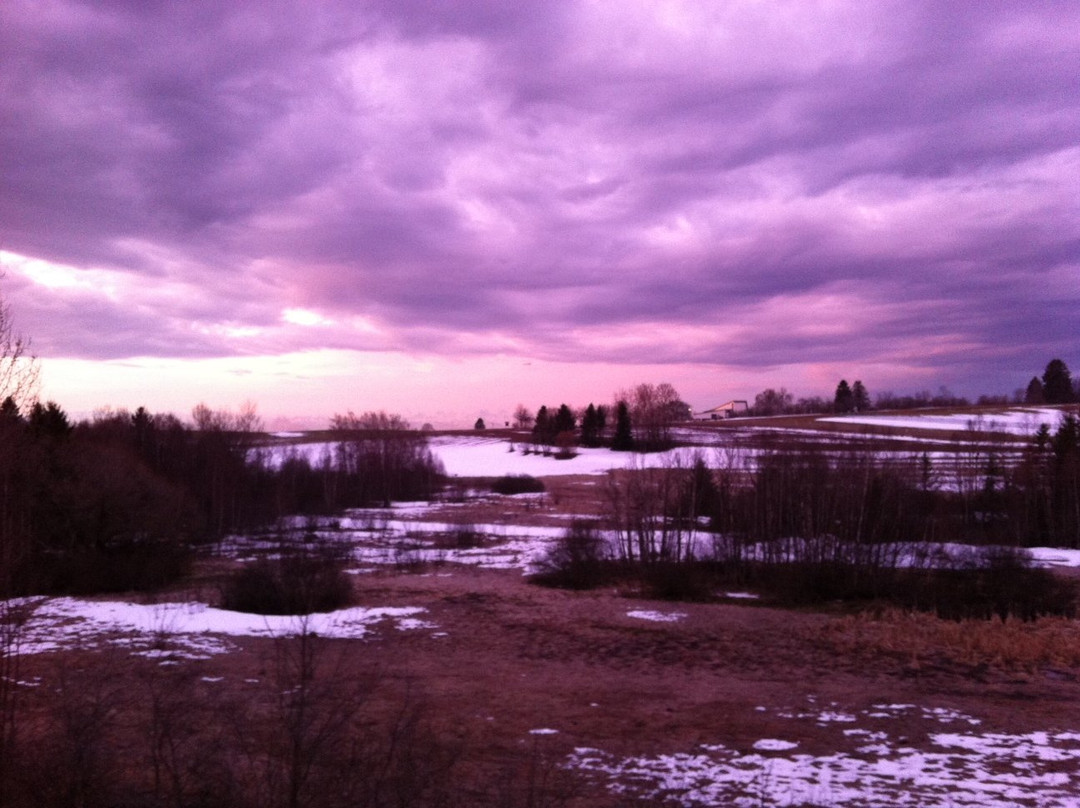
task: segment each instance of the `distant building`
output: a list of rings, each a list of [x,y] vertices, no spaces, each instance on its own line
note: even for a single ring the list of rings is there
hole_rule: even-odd
[[[747,414],[749,407],[748,402],[744,400],[731,400],[714,408],[693,414],[695,420],[721,420],[739,415],[743,415]]]

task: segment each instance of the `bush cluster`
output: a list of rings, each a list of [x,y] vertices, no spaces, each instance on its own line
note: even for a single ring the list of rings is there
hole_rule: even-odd
[[[301,615],[316,612],[328,612],[350,605],[352,590],[351,581],[344,569],[346,555],[337,547],[328,543],[312,544],[285,548],[273,558],[264,558],[243,566],[229,576],[222,589],[222,606],[228,610],[267,615]]]
[[[526,493],[544,493],[546,488],[542,480],[526,474],[511,474],[496,479],[491,486],[491,490],[495,493],[503,495],[514,495]]]
[[[594,588],[614,578],[609,547],[604,537],[591,522],[575,520],[561,537],[538,563],[538,569],[532,580],[544,585],[562,588],[582,590]]]

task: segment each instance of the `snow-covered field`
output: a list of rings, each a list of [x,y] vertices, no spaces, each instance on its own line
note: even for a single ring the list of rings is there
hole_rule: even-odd
[[[307,632],[330,638],[363,638],[373,626],[385,623],[399,630],[430,629],[435,627],[419,617],[426,610],[416,607],[394,608],[350,608],[328,613],[303,616],[264,616],[217,609],[198,602],[176,602],[147,605],[127,602],[90,600],[63,597],[32,599],[10,604],[12,611],[20,606],[28,610],[29,617],[15,647],[18,653],[28,655],[54,652],[66,649],[111,646],[128,647],[137,655],[171,659],[203,659],[235,650],[228,637],[282,637]],[[0,603],[0,616],[6,612]]]
[[[791,722],[791,736],[761,739],[741,748],[720,744],[704,744],[695,749],[656,756],[619,758],[594,748],[577,748],[568,765],[606,780],[614,792],[650,795],[681,806],[735,806],[751,808],[762,805],[907,806],[914,808],[1017,808],[1024,805],[1045,808],[1076,808],[1080,801],[1076,771],[1080,765],[1080,732],[1064,729],[1015,734],[980,731],[981,720],[947,709],[901,704],[878,704],[867,710],[849,713],[836,705],[820,707],[811,702],[805,709],[775,714]],[[831,754],[802,751],[799,739],[807,725],[824,727],[835,723],[840,727]],[[929,743],[916,748],[892,726],[899,717],[924,723]]]
[[[1052,431],[1056,429],[1063,413],[1055,408],[1026,408],[1015,408],[974,416],[962,413],[945,415],[933,414],[889,415],[872,413],[826,417],[816,419],[821,422],[857,425],[872,425],[907,429],[992,432],[1018,435],[1032,435],[1045,423]]]
[[[613,469],[666,467],[678,463],[685,465],[691,463],[695,453],[695,449],[681,449],[649,454],[630,454],[614,452],[604,448],[578,448],[576,456],[564,460],[525,451],[530,445],[491,438],[473,438],[451,437],[434,439],[430,444],[433,452],[443,463],[449,475],[463,477],[517,475],[526,474],[536,477],[563,475],[592,475],[603,474]]]
[[[537,477],[564,475],[599,475],[613,469],[669,466],[679,462],[692,462],[696,449],[677,449],[666,452],[647,454],[620,453],[601,448],[577,448],[575,456],[564,459],[533,452],[531,444],[486,437],[442,436],[430,439],[429,447],[451,477],[494,477],[525,474]],[[278,466],[289,453],[304,458],[316,465],[335,448],[331,442],[281,443],[270,448],[270,462]]]
[[[532,443],[478,435],[444,435],[431,438],[428,445],[451,477],[497,477],[507,475],[528,475],[539,478],[562,475],[601,475],[616,469],[660,467],[676,465],[688,466],[700,455],[712,467],[751,463],[764,449],[745,445],[745,436],[754,433],[775,433],[820,441],[825,450],[830,442],[838,442],[837,451],[844,451],[843,439],[896,439],[888,435],[825,432],[820,430],[755,425],[737,430],[679,428],[674,431],[679,440],[694,445],[664,452],[644,454],[612,452],[608,449],[579,447],[573,457],[562,459],[532,451]],[[1050,408],[1012,408],[974,417],[969,414],[886,415],[873,413],[818,418],[820,422],[853,426],[874,425],[906,430],[955,431],[977,431],[982,434],[1033,435],[1043,423],[1056,430],[1062,411]],[[268,450],[271,464],[280,464],[289,454],[302,457],[317,465],[333,454],[335,443],[304,441],[274,444]],[[905,441],[936,446],[950,442],[929,437],[904,436]],[[965,443],[965,449],[992,448],[1000,453],[1004,447],[994,442],[976,442]],[[302,438],[302,433],[277,433],[279,439]],[[955,460],[955,454],[945,450],[939,459]],[[911,452],[895,452],[896,457],[909,457]]]
[[[296,519],[282,527],[296,539],[314,532],[321,540],[348,543],[354,565],[361,567],[423,563],[460,564],[490,569],[517,569],[525,573],[536,572],[536,564],[565,533],[563,527],[481,523],[466,525],[425,519],[432,509],[445,506],[426,503],[400,503],[389,509],[354,509],[341,518],[317,520]],[[970,563],[976,548],[971,545],[939,542],[919,542],[896,547],[892,551],[898,565],[906,567],[964,567]],[[222,545],[221,553],[244,560],[276,549],[280,543],[278,536],[263,537],[234,537]],[[1025,549],[1037,567],[1080,567],[1080,549],[1035,547]],[[790,539],[769,546],[753,545],[743,548],[743,558],[806,557],[804,540]],[[683,540],[699,558],[711,553],[716,535],[702,529],[684,533]],[[476,535],[477,546],[455,547],[455,536],[464,528]],[[618,536],[609,530],[600,533],[614,549]],[[730,598],[750,597],[752,593],[723,593]]]

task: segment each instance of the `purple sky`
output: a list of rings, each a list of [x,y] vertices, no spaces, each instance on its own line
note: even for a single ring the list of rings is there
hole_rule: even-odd
[[[608,402],[617,387],[669,380],[698,409],[783,384],[798,395],[831,395],[838,378],[863,379],[872,394],[949,387],[956,393],[1013,392],[1058,355],[1078,371],[1077,304],[1080,299],[1080,4],[1073,2],[563,2],[525,0],[318,2],[4,0],[0,8],[0,243],[6,275],[0,290],[43,361],[44,393],[75,411],[106,405],[185,411],[198,401],[229,407],[251,398],[268,417],[388,407],[418,421],[455,422],[507,416],[515,404]]]

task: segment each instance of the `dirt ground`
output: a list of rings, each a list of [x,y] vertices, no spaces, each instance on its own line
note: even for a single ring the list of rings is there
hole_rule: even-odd
[[[327,640],[323,650],[339,676],[375,677],[389,700],[407,697],[435,721],[433,725],[464,748],[468,766],[522,765],[540,747],[546,760],[560,760],[582,746],[620,756],[677,754],[712,744],[749,752],[760,739],[785,738],[806,755],[828,755],[842,744],[842,732],[857,724],[792,720],[790,715],[825,709],[853,716],[871,714],[878,704],[906,704],[978,717],[983,732],[1012,734],[1080,728],[1080,689],[1075,670],[1010,671],[984,665],[938,663],[917,665],[885,650],[838,655],[831,630],[839,616],[731,603],[687,604],[644,602],[615,591],[571,592],[543,588],[527,582],[519,572],[444,566],[422,573],[379,572],[357,578],[359,605],[424,607],[428,629],[401,631],[382,625],[363,640]],[[207,687],[242,694],[266,676],[273,640],[245,639],[239,653],[188,663]],[[890,728],[917,749],[938,726],[919,712],[892,720]],[[623,804],[600,782],[582,776],[573,805]],[[72,656],[72,664],[109,665],[112,677],[134,676],[145,663],[126,660]],[[653,622],[627,614],[639,610],[686,615],[676,622]],[[57,658],[30,663],[25,673],[55,677]]]
[[[562,761],[576,749],[593,748],[618,757],[680,754],[711,744],[749,752],[763,739],[783,738],[807,755],[828,755],[845,743],[845,732],[873,728],[872,714],[883,705],[917,705],[890,718],[889,731],[912,749],[927,748],[929,733],[941,731],[940,722],[928,720],[927,711],[975,717],[981,732],[1013,734],[1080,730],[1080,668],[1065,664],[1011,665],[991,657],[980,660],[926,652],[917,657],[895,644],[850,641],[857,624],[839,611],[799,611],[734,600],[705,604],[644,601],[618,589],[583,592],[548,589],[529,582],[520,570],[493,570],[445,563],[406,571],[385,569],[355,576],[357,606],[422,607],[426,627],[402,632],[386,622],[360,640],[325,640],[321,653],[334,660],[335,675],[378,680],[384,710],[403,697],[423,706],[437,732],[460,743],[467,766],[524,765],[540,751],[546,761]],[[567,509],[584,514],[596,511],[595,479],[555,481],[542,503],[521,499],[431,513],[429,518],[484,522],[500,520],[543,524]],[[237,639],[239,652],[185,664],[195,672],[202,688],[230,691],[239,699],[267,677],[274,639]],[[151,663],[126,657],[121,649],[88,657],[78,650],[26,659],[23,677],[54,678],[60,665],[106,665],[119,682]],[[563,805],[629,805],[600,778],[560,770],[560,777],[573,779],[573,794]],[[203,588],[220,569],[221,561],[203,567]],[[630,614],[641,611],[674,617],[669,623]]]

